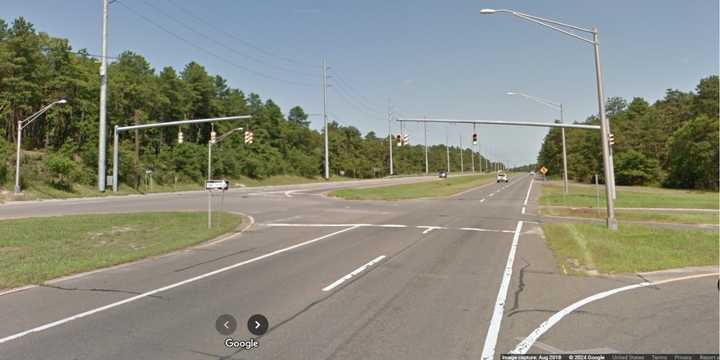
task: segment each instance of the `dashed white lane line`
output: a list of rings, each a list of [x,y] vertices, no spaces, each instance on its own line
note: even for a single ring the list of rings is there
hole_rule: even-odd
[[[348,280],[357,275],[368,268],[384,259],[387,256],[381,255],[362,266],[354,270],[350,273],[342,277],[331,284],[322,289],[322,291],[329,291],[340,285],[344,282]]]
[[[206,273],[178,282],[148,291],[138,295],[68,317],[8,336],[0,339],[0,344],[8,342],[25,336],[34,333],[43,331],[52,328],[107,310],[154,295],[158,293],[162,292],[210,277],[248,264],[286,252],[305,246],[330,237],[358,228],[356,226],[352,226],[313,239],[284,248],[246,260]]]
[[[491,197],[495,195],[495,193],[491,193],[487,196]]]
[[[534,180],[534,178],[532,178],[530,183],[525,199],[523,203],[524,206],[528,206],[527,205],[531,191]]]
[[[515,232],[511,246],[503,276],[496,301],[493,314],[484,343],[482,354],[482,360],[493,360],[501,323],[509,285],[512,274],[512,270],[514,259],[521,230],[523,225],[523,221],[519,221],[516,227]]]
[[[524,205],[521,210],[521,214],[525,214],[526,212],[526,208]]]
[[[644,287],[658,285],[677,281],[693,279],[710,276],[718,276],[720,273],[707,273],[668,279],[660,281],[650,282],[645,282],[626,286],[606,291],[590,296],[578,301],[556,313],[544,322],[513,349],[510,353],[517,354],[525,354],[540,336],[541,336],[564,317],[573,311],[591,302],[602,299],[615,294],[625,291]]]
[[[484,198],[480,200],[480,204],[481,203],[485,202],[486,199]]]
[[[439,229],[447,229],[446,227],[436,226],[416,226],[416,228],[425,229],[422,234],[426,234],[434,230]]]

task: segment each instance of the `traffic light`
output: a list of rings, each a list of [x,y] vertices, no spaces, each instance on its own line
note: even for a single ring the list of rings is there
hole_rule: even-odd
[[[401,146],[403,145],[402,140],[403,142],[403,138],[401,134],[396,134],[395,139],[397,143],[397,146]]]
[[[409,136],[406,132],[404,135],[403,133],[402,144],[405,145],[409,145]]]
[[[610,145],[614,145],[614,134],[610,133],[609,132],[608,139]]]
[[[244,143],[247,144],[252,144],[253,142],[253,136],[254,136],[253,132],[249,131],[245,131],[244,136]]]
[[[181,130],[178,133],[178,144],[182,144],[183,142],[183,134]]]
[[[477,133],[473,133],[472,137],[472,141],[473,145],[476,145],[477,143],[478,137]]]
[[[210,143],[213,143],[214,145],[216,138],[216,133],[215,131],[211,131],[210,136]]]

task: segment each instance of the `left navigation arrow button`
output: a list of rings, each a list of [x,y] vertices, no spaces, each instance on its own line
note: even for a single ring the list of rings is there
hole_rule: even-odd
[[[233,316],[228,314],[225,314],[218,317],[215,323],[215,327],[218,332],[223,335],[229,335],[233,333],[237,328],[237,324],[236,320]]]

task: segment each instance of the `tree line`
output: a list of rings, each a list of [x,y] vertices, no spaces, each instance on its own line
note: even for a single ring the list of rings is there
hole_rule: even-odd
[[[210,74],[200,63],[190,62],[179,71],[169,66],[156,71],[142,55],[128,50],[111,60],[108,66],[108,101],[107,112],[108,134],[114,126],[236,115],[252,115],[252,120],[217,123],[214,128],[218,135],[240,126],[254,131],[254,144],[244,144],[242,136],[230,136],[213,150],[213,176],[235,178],[243,176],[261,178],[277,175],[321,176],[323,160],[323,134],[309,127],[308,114],[299,106],[292,107],[286,115],[271,99],[230,87],[222,76]],[[50,102],[64,98],[68,104],[54,107],[23,131],[23,182],[46,181],[56,186],[71,187],[73,183],[94,184],[97,180],[99,104],[99,60],[85,50],[74,51],[68,40],[36,31],[32,24],[21,17],[9,24],[0,19],[0,184],[7,184],[12,178],[10,171],[15,161],[14,150],[17,123]],[[178,128],[169,127],[132,132],[124,136],[121,143],[120,182],[137,187],[144,172],[152,169],[154,181],[161,183],[182,182],[199,182],[206,177],[207,145],[213,125],[201,124]],[[328,127],[331,174],[359,178],[388,176],[388,139],[369,132],[363,136],[357,128],[332,121]],[[402,174],[424,172],[424,147],[416,145],[395,148],[395,173]],[[436,145],[429,148],[430,171],[446,168],[445,145]],[[459,148],[452,147],[451,168],[459,169]],[[472,152],[464,148],[465,160],[468,164]],[[183,132],[184,142],[178,144],[178,130]]]
[[[641,97],[635,97],[628,103],[625,99],[614,97],[607,101],[606,110],[614,140],[613,148],[616,183],[620,185],[658,185],[675,188],[718,190],[719,178],[718,167],[720,163],[719,152],[720,129],[718,75],[713,75],[701,80],[694,91],[687,92],[671,89],[667,90],[664,98],[651,104]],[[591,182],[597,173],[603,181],[601,143],[599,131],[593,131],[571,129],[566,131],[568,166],[568,178],[583,182]],[[554,128],[545,136],[538,158],[538,164],[546,166],[551,174],[562,175],[562,154],[561,131]],[[582,122],[586,124],[599,124],[599,119],[594,115]]]

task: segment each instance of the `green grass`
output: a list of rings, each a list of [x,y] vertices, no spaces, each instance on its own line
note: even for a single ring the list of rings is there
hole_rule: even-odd
[[[720,244],[717,232],[698,230],[679,230],[640,225],[621,224],[618,231],[610,231],[604,225],[592,224],[550,223],[542,226],[550,247],[554,252],[558,267],[570,273],[584,273],[588,270],[596,270],[602,273],[620,273],[639,272],[691,266],[717,265],[719,261],[718,253]]]
[[[617,186],[617,194],[616,207],[646,208],[689,208],[718,209],[720,205],[720,200],[718,192],[709,192],[669,189],[650,187],[635,187]],[[594,185],[571,184],[568,195],[563,195],[561,182],[552,182],[543,183],[543,193],[539,201],[543,205],[550,205],[580,207],[596,207],[596,190]],[[600,185],[600,207],[605,207],[604,185]]]
[[[449,196],[459,193],[463,191],[495,181],[495,175],[470,176],[452,176],[447,179],[417,183],[386,186],[365,188],[361,188],[341,189],[330,192],[328,195],[351,200],[397,200],[421,198]]]
[[[201,212],[169,212],[161,213],[108,214],[0,220],[0,289],[38,283],[62,276],[109,266],[165,253],[205,241],[236,229],[243,219],[240,215],[225,213],[214,213],[214,227],[208,230],[206,214]]]
[[[667,211],[646,211],[616,210],[616,217],[618,220],[633,221],[648,221],[664,223],[695,224],[712,224],[716,225],[720,224],[720,214],[716,212],[689,212]],[[561,208],[553,208],[547,207],[540,210],[542,215],[556,216],[577,217],[605,219],[606,209],[577,208],[575,209]]]
[[[143,184],[137,190],[125,184],[120,185],[118,193],[113,193],[110,188],[104,193],[100,193],[95,185],[74,184],[71,191],[57,188],[50,185],[44,182],[36,181],[29,183],[27,187],[23,189],[23,196],[18,199],[25,200],[48,199],[61,199],[83,197],[91,197],[117,195],[139,194],[184,191],[203,190],[203,183],[190,183],[166,184],[160,185],[156,183],[150,188]],[[231,188],[238,187],[242,184],[248,187],[255,187],[314,183],[327,182],[321,177],[310,178],[290,175],[279,175],[261,179],[255,179],[244,177],[236,179],[231,179]],[[9,191],[4,200],[2,193],[0,195],[0,202],[14,198],[11,185],[5,187]],[[331,182],[353,180],[352,178],[342,177],[337,176],[330,179]]]

